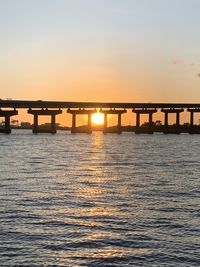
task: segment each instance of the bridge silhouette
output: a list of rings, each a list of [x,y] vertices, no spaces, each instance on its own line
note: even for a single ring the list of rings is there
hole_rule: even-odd
[[[76,102],[54,101],[45,101],[39,100],[35,101],[17,100],[0,100],[0,117],[4,117],[5,121],[4,128],[0,129],[0,132],[5,133],[11,133],[10,117],[18,115],[18,109],[27,109],[28,114],[32,114],[34,118],[33,123],[33,133],[45,132],[56,133],[56,116],[63,113],[63,109],[66,109],[68,113],[72,115],[72,123],[71,132],[74,133],[80,132],[91,133],[92,131],[91,116],[98,111],[104,114],[104,118],[103,133],[122,133],[123,128],[121,122],[122,115],[126,113],[129,110],[136,114],[136,124],[133,129],[135,133],[146,133],[151,134],[155,132],[172,133],[180,134],[181,132],[185,132],[193,134],[196,133],[200,134],[200,126],[194,125],[194,117],[195,113],[200,113],[200,104],[196,103],[129,103],[97,102]],[[50,129],[41,129],[38,124],[38,116],[50,116],[51,120]],[[76,119],[78,115],[84,115],[88,117],[88,124],[83,130],[76,126]],[[164,125],[160,126],[156,126],[153,120],[153,115],[158,112],[159,110],[164,116]],[[109,114],[116,115],[118,118],[117,126],[111,129],[107,124],[107,117]],[[186,111],[190,113],[190,121],[188,125],[180,125],[180,117],[183,111]],[[146,127],[140,126],[140,118],[142,114],[148,114],[148,122]],[[173,113],[176,117],[176,123],[173,125],[169,125],[168,116]]]

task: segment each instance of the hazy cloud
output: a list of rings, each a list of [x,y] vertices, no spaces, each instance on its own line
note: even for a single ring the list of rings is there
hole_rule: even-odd
[[[173,61],[172,59],[172,64],[175,65],[181,64],[182,62],[182,60],[178,59],[174,59]]]

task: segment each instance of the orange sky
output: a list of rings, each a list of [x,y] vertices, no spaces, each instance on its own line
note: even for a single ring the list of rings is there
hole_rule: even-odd
[[[139,0],[132,1],[128,0],[99,0],[95,1],[89,0],[78,0],[74,1],[52,0],[23,0],[17,1],[0,1],[0,32],[1,36],[0,51],[0,98],[35,100],[92,101],[127,102],[199,102],[200,96],[200,76],[199,47],[200,39],[199,32],[200,18],[199,14],[200,2],[195,0],[170,0],[166,1],[154,0],[149,1]],[[59,122],[63,124],[70,121],[69,115],[60,116]],[[124,123],[134,122],[133,116],[124,115]],[[22,115],[19,120],[31,120],[31,116]]]

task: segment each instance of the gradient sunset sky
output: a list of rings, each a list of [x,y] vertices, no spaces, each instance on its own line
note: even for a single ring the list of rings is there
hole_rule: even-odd
[[[0,0],[0,98],[47,100],[94,101],[155,102],[200,102],[200,0],[194,0],[45,0]]]

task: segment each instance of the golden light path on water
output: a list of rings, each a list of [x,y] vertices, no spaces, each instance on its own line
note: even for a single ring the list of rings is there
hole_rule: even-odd
[[[104,168],[96,166],[95,162],[101,163],[106,161],[106,154],[104,150],[103,145],[104,139],[102,134],[92,135],[91,144],[91,149],[90,154],[86,161],[87,162],[91,162],[93,166],[88,166],[88,171],[94,174],[90,177],[83,180],[84,186],[77,188],[76,196],[84,202],[90,203],[94,203],[84,211],[82,208],[76,210],[72,215],[76,217],[79,216],[84,218],[85,215],[91,219],[87,220],[83,220],[79,221],[80,225],[83,226],[90,227],[91,229],[90,235],[87,238],[86,242],[92,243],[96,243],[100,242],[105,239],[109,239],[116,238],[117,235],[104,230],[98,231],[92,231],[92,230],[101,226],[101,224],[92,218],[97,217],[99,221],[103,221],[105,217],[107,219],[119,216],[117,207],[110,205],[101,201],[101,204],[99,205],[99,200],[104,200],[108,194],[109,196],[109,184],[113,181],[117,180],[117,177],[113,175],[105,177]],[[121,248],[117,247],[95,248],[95,244],[93,248],[84,248],[76,252],[73,257],[85,259],[89,258],[94,259],[102,258],[103,259],[116,257],[120,258],[127,254],[127,251]],[[68,253],[61,251],[57,258],[62,265],[66,263],[64,259],[68,257]],[[93,122],[97,124],[101,123],[101,119],[103,119],[103,114],[99,113],[96,113]],[[68,223],[69,219],[67,218],[65,222]],[[83,170],[86,169],[84,165]],[[129,252],[131,256],[131,249]],[[92,249],[92,255],[90,250]],[[97,116],[100,115],[100,118]]]

